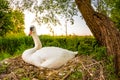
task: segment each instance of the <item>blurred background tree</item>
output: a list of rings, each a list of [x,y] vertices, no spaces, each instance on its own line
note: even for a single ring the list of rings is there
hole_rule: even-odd
[[[23,13],[17,10],[14,10],[9,7],[9,2],[6,0],[0,0],[0,36],[4,36],[8,33],[12,33],[11,32],[15,33],[22,32],[22,30],[24,26],[23,23],[24,25],[24,17]]]
[[[98,9],[96,9],[98,12],[110,17],[115,24],[118,29],[120,30],[120,0],[92,0],[97,2],[97,5],[94,6]]]
[[[108,4],[111,9],[111,17],[110,15],[111,18],[114,22],[117,28],[120,30],[120,0],[105,0],[108,1]]]

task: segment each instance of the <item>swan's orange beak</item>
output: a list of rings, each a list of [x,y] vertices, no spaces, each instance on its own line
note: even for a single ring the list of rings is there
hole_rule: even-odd
[[[30,31],[29,36],[31,36],[32,32],[33,31]]]

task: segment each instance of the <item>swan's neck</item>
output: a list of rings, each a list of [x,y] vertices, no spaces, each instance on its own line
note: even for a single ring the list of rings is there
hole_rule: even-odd
[[[35,46],[35,50],[36,48],[37,50],[41,48],[42,48],[42,44],[38,36],[36,35],[38,34],[32,34],[32,37],[34,41]]]

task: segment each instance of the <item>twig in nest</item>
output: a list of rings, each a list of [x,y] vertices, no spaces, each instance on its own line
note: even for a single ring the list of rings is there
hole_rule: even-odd
[[[103,68],[100,64],[100,80],[105,80],[103,73]]]
[[[83,65],[82,66],[84,69],[85,70],[91,75],[89,76],[93,76],[93,74],[84,66],[82,62],[79,62]]]
[[[73,70],[71,70],[60,80],[66,80],[66,77],[67,79],[69,75],[73,73],[72,72],[77,68],[77,65],[75,65],[74,67],[73,65]]]
[[[60,80],[64,80],[74,71],[71,70]]]
[[[14,72],[11,72],[10,76],[15,80],[18,80],[17,77]]]
[[[93,66],[93,65],[102,63],[102,61],[98,61],[100,62],[96,62],[89,65],[86,66],[88,67]]]

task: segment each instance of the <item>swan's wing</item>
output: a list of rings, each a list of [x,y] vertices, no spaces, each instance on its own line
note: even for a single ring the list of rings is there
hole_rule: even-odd
[[[47,60],[41,64],[41,67],[45,67],[49,68],[53,67],[53,62],[54,64],[55,59],[49,59]],[[52,66],[51,67],[51,65],[52,65]]]
[[[66,54],[63,53],[61,56],[51,57],[53,58],[48,59],[40,65],[42,66],[40,67],[53,68],[58,68],[65,64],[66,63],[71,59],[75,56],[74,55]]]
[[[62,66],[63,65],[63,61],[59,60],[61,59],[55,58],[53,59],[49,59],[42,63],[41,66],[41,67],[52,68],[58,68]]]

